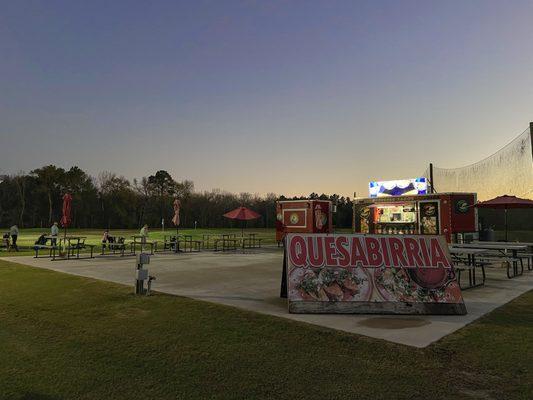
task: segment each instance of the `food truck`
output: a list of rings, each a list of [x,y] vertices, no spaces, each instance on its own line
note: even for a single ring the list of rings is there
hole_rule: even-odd
[[[329,233],[333,232],[332,225],[332,215],[333,209],[332,202],[327,200],[315,200],[308,199],[304,200],[296,200],[278,201],[276,204],[276,239],[278,243],[282,242],[286,233]]]
[[[431,194],[397,195],[353,199],[353,215],[352,226],[354,232],[377,234],[413,234],[444,235],[448,243],[461,241],[465,233],[477,233],[477,211],[475,206],[478,196],[474,193],[435,193]]]

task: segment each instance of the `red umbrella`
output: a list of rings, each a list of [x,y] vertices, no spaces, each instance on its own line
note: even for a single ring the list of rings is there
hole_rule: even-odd
[[[66,246],[66,239],[67,227],[70,225],[71,221],[71,213],[72,201],[72,197],[69,193],[65,193],[63,197],[62,217],[61,218],[60,222],[62,227],[64,227],[64,246]]]
[[[173,224],[177,227],[180,225],[180,210],[181,204],[179,200],[179,199],[176,198],[173,203],[174,213],[174,215],[172,219]]]
[[[69,193],[65,193],[63,197],[62,217],[60,221],[61,225],[65,228],[66,228],[70,225],[71,221],[71,215],[72,197]]]
[[[260,218],[261,216],[260,214],[254,211],[243,206],[224,214],[223,216],[229,219],[244,221],[252,220]],[[242,228],[242,235],[244,230],[244,229],[244,225]]]
[[[501,209],[505,209],[505,242],[508,238],[507,210],[515,208],[533,208],[533,200],[519,198],[515,196],[503,195],[490,200],[485,201],[477,203],[474,207],[482,208]]]

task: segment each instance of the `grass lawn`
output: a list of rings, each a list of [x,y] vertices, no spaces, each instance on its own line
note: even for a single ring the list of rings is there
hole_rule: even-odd
[[[533,395],[533,291],[425,349],[418,349],[213,304],[160,294],[149,297],[135,297],[129,287],[0,261],[0,399],[292,399],[370,399],[421,398],[444,399],[456,398],[531,399]]]
[[[31,249],[37,239],[41,233],[49,234],[49,229],[32,228],[30,229],[21,229],[17,243],[21,251],[17,253],[12,251],[8,252],[3,249],[0,252],[0,256],[31,255],[35,254]],[[66,235],[85,236],[87,244],[93,244],[98,246],[94,251],[99,252],[104,229],[69,229]],[[234,229],[179,229],[180,235],[192,235],[194,240],[202,240],[203,234],[211,234],[234,233],[237,235],[241,235],[241,229],[233,228]],[[245,233],[256,233],[258,237],[262,238],[262,243],[267,244],[275,244],[275,229],[245,229]],[[165,235],[176,235],[176,229],[167,229],[165,232],[155,229],[150,231],[149,236],[149,240],[163,241]],[[117,237],[121,236],[126,238],[128,243],[133,235],[138,235],[140,230],[122,230],[111,230],[110,234]],[[7,232],[10,228],[3,228],[0,232]],[[60,230],[60,236],[63,236],[63,230]]]

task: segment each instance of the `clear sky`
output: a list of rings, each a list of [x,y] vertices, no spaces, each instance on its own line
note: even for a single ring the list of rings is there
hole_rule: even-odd
[[[235,192],[301,194],[316,192],[367,195],[367,181],[420,176],[430,161],[441,167],[463,166],[491,154],[526,129],[533,116],[533,1],[440,1],[258,1],[108,1],[45,1],[1,0],[0,25],[0,174],[28,170],[51,163],[66,167],[75,164],[94,175],[106,169],[133,178],[147,175],[166,168],[176,179],[192,179],[199,190],[219,188]]]

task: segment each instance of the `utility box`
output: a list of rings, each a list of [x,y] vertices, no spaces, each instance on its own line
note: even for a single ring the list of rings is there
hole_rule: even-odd
[[[283,241],[285,234],[290,233],[332,233],[332,213],[333,211],[332,202],[327,200],[309,200],[296,200],[278,201],[276,204],[276,240],[279,242]]]
[[[148,270],[146,269],[144,269],[140,268],[142,269],[137,269],[136,274],[136,279],[139,280],[143,281],[148,279]]]
[[[136,258],[136,267],[135,290],[135,294],[145,294],[144,282],[150,278],[148,272],[148,270],[143,268],[143,265],[150,263],[150,255],[145,253],[139,253]]]
[[[150,262],[150,255],[146,253],[141,253],[137,255],[137,265],[149,264]]]

